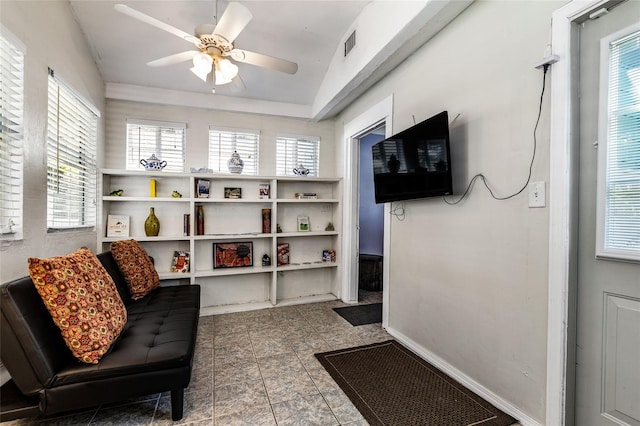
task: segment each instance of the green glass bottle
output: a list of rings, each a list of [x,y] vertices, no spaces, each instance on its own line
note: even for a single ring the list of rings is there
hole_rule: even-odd
[[[145,219],[145,230],[146,236],[158,236],[160,228],[160,224],[159,220],[155,214],[153,206],[151,207],[149,216]]]

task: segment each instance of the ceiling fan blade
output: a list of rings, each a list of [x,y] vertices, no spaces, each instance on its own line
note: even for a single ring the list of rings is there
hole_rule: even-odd
[[[282,72],[290,74],[294,74],[298,71],[298,66],[296,63],[286,60],[266,55],[239,49],[234,49],[228,54],[236,61],[276,70]]]
[[[177,28],[163,22],[123,4],[114,5],[115,10],[126,15],[143,22],[170,33],[197,45],[201,41],[195,37]]]
[[[234,2],[230,2],[218,22],[213,33],[222,37],[230,43],[232,43],[235,39],[251,20],[253,16],[248,8],[239,3]]]
[[[187,60],[192,60],[195,55],[199,53],[198,51],[187,51],[171,55],[148,62],[147,61],[147,65],[153,67],[158,67],[176,64],[182,62],[189,61]]]

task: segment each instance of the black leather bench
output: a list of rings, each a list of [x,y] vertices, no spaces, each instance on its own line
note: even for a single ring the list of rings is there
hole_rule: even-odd
[[[22,399],[13,405],[4,401],[0,409],[0,422],[28,416],[54,414],[171,390],[172,419],[182,419],[184,390],[189,384],[195,347],[200,305],[200,289],[199,285],[160,287],[138,301],[131,300],[127,286],[110,252],[105,252],[97,256],[114,280],[127,310],[127,322],[119,338],[97,364],[86,364],[78,361],[70,352],[29,277],[18,279],[0,286],[0,356],[13,379],[7,388]]]

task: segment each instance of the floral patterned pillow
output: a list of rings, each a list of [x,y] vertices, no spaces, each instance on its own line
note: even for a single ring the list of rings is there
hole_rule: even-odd
[[[152,291],[160,286],[158,274],[150,258],[142,246],[136,240],[123,240],[111,242],[111,252],[123,275],[130,291],[132,300],[137,300],[142,298]]]
[[[94,254],[88,248],[84,247],[68,255],[42,259],[28,258],[29,273],[36,288],[53,319],[54,323],[58,326],[67,345],[75,357],[86,363],[97,364],[102,356],[106,353],[121,333],[127,321],[127,312],[111,277]]]

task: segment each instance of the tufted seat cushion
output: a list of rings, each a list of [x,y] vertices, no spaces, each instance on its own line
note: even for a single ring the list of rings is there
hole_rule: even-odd
[[[107,357],[99,365],[91,365],[71,364],[57,373],[52,383],[53,387],[108,378],[112,379],[121,376],[152,371],[188,366],[193,357],[192,349],[192,343],[196,335],[193,318],[197,313],[197,307],[160,310],[130,314],[130,318],[121,335]],[[152,310],[153,304],[148,304],[147,308]]]

